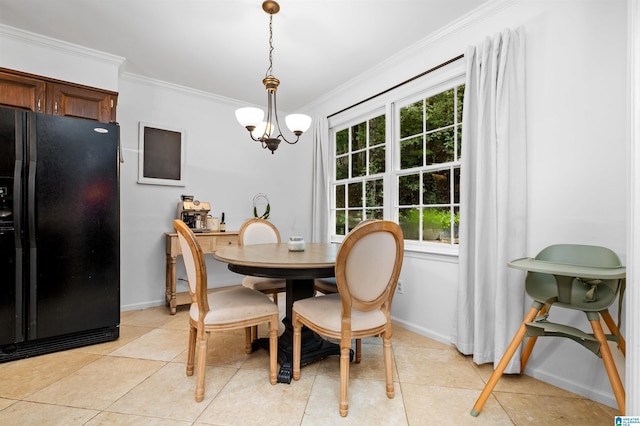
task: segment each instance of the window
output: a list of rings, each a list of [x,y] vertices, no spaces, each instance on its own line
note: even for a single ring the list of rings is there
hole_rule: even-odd
[[[464,86],[456,87],[398,108],[398,135],[399,166],[397,172],[397,216],[406,240],[424,241],[443,244],[454,244],[458,242],[460,164],[461,154],[460,144],[461,140],[462,105]]]
[[[464,87],[464,69],[461,65],[448,73],[422,83],[422,87],[403,87],[387,94],[372,107],[362,104],[349,113],[329,119],[332,156],[330,213],[331,241],[339,241],[361,221],[367,219],[388,219],[398,222],[403,230],[406,248],[410,250],[457,253],[460,198],[461,137]]]
[[[386,116],[383,114],[348,127],[335,133],[335,180],[333,184],[334,199],[333,218],[335,225],[335,234],[343,236],[351,230],[361,221],[368,218],[383,219],[383,206],[384,202],[383,179],[386,168]]]

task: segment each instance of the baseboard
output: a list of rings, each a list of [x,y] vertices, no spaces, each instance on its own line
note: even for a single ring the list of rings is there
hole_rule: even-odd
[[[444,344],[451,345],[451,337],[448,335],[446,335],[435,333],[433,331],[417,325],[416,324],[399,319],[392,316],[392,321],[398,324],[402,325],[403,328]]]
[[[162,299],[158,299],[160,300],[141,302],[143,303],[136,303],[132,304],[122,305],[121,306],[120,310],[123,312],[127,311],[140,310],[152,307],[163,306],[165,305],[165,301]]]
[[[587,388],[575,382],[561,378],[547,372],[542,369],[533,369],[527,368],[525,374],[536,379],[576,394],[588,399],[595,401],[613,408],[618,408],[617,403],[613,394],[606,394],[592,388]]]

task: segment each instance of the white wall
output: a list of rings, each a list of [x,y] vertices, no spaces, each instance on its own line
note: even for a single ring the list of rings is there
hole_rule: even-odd
[[[527,37],[527,104],[529,155],[529,254],[534,255],[542,248],[557,241],[605,245],[616,251],[625,260],[625,160],[626,2],[619,0],[561,1],[542,0],[522,2],[507,1],[464,18],[441,33],[433,35],[310,105],[314,116],[327,116],[464,52],[467,46],[507,27],[525,26]],[[40,45],[0,27],[0,66],[119,91],[118,113],[125,161],[121,167],[122,305],[126,310],[164,303],[165,262],[163,233],[170,230],[179,196],[186,193],[212,203],[214,216],[225,210],[229,229],[237,229],[243,220],[252,215],[252,197],[260,191],[269,194],[273,220],[285,238],[294,233],[310,238],[312,131],[297,146],[282,145],[274,156],[256,146],[235,121],[232,111],[239,105],[230,100],[132,76],[117,76],[115,61],[94,55],[81,56],[74,49],[54,48],[47,55],[61,60],[39,61]],[[440,341],[448,341],[452,327],[458,259],[407,252],[402,275],[406,294],[394,298],[393,316],[408,327]],[[545,342],[541,338],[526,373],[615,407],[615,401],[599,359],[571,342]],[[187,138],[187,185],[183,188],[137,184],[138,123],[142,121],[186,129]],[[213,286],[237,281],[237,277],[212,260],[208,265]],[[582,320],[569,315],[576,324],[584,325]]]
[[[194,195],[197,199],[211,202],[212,215],[219,217],[225,211],[227,230],[237,230],[245,219],[253,216],[253,198],[256,193],[267,193],[272,208],[270,220],[279,228],[284,239],[295,234],[310,238],[310,178],[308,170],[311,164],[311,138],[304,134],[302,141],[293,146],[284,144],[272,155],[250,139],[247,132],[235,121],[234,110],[240,105],[235,101],[158,82],[153,82],[126,75],[120,79],[118,118],[121,125],[121,139],[125,158],[121,168],[122,276],[122,298],[123,310],[159,304],[164,297],[165,267],[165,246],[163,233],[171,230],[171,220],[176,216],[176,206],[182,194]],[[186,131],[187,182],[185,187],[175,187],[138,184],[138,130],[140,121],[182,129]],[[212,259],[208,264],[210,287],[237,283],[239,276],[226,270],[226,266]],[[178,278],[185,276],[179,263]]]
[[[446,30],[402,51],[384,63],[333,91],[310,105],[316,116],[327,116],[463,53],[468,45],[477,43],[499,31],[524,25],[526,33],[528,168],[528,254],[534,256],[544,247],[558,242],[603,245],[612,249],[626,262],[625,196],[627,177],[625,166],[626,140],[626,2],[598,0],[541,1],[494,3],[461,20]],[[401,275],[405,293],[394,298],[393,316],[407,327],[447,343],[452,329],[457,276],[457,258],[407,253]],[[540,339],[527,368],[528,374],[612,406],[616,404],[600,359],[573,342],[556,339]],[[587,330],[589,326],[583,314],[561,313],[559,317]],[[620,373],[624,377],[624,361],[619,357]],[[611,311],[615,318],[617,307],[612,307]],[[377,100],[368,103],[373,106]]]

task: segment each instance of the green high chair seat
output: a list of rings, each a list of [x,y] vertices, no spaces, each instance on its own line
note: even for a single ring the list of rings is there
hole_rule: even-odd
[[[557,244],[545,248],[534,258],[517,259],[509,263],[509,267],[527,271],[525,282],[525,291],[533,300],[532,306],[516,334],[483,390],[472,410],[470,415],[477,416],[483,407],[509,362],[525,336],[530,337],[523,352],[521,363],[521,372],[523,372],[537,338],[543,336],[563,337],[568,338],[580,344],[602,359],[622,416],[625,412],[625,393],[610,350],[607,341],[615,341],[624,355],[625,349],[625,342],[607,309],[613,303],[618,295],[621,303],[625,282],[626,270],[615,253],[607,248],[596,246],[568,244]],[[584,312],[593,329],[593,333],[587,333],[575,327],[564,324],[555,323],[548,320],[549,311],[552,306],[560,307]],[[605,334],[600,323],[601,315],[612,334]],[[620,302],[619,315],[622,307]]]

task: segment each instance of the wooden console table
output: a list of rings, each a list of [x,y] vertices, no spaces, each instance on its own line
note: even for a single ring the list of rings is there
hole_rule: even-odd
[[[166,248],[166,295],[165,293],[166,304],[170,309],[172,315],[176,313],[177,306],[191,303],[189,292],[176,293],[176,272],[175,265],[177,256],[182,254],[178,240],[177,233],[165,232]],[[195,233],[197,240],[205,254],[215,252],[216,248],[222,246],[237,245],[238,231],[229,231],[225,232],[217,232]]]

